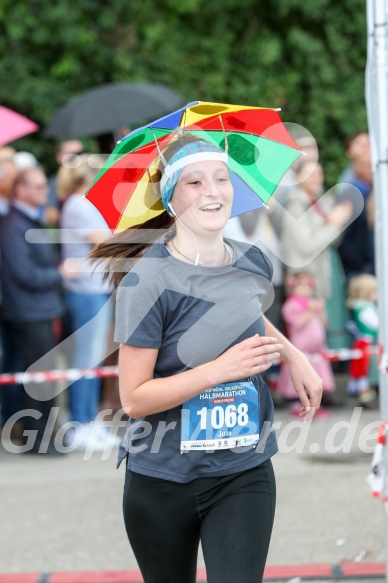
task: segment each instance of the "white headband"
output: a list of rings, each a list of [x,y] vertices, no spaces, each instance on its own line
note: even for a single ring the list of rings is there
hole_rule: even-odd
[[[210,151],[206,152],[198,152],[181,158],[174,162],[172,165],[168,164],[164,169],[162,177],[160,183],[160,188],[162,192],[168,179],[177,171],[182,169],[190,164],[202,161],[220,161],[228,165],[228,154],[225,152],[213,152]]]

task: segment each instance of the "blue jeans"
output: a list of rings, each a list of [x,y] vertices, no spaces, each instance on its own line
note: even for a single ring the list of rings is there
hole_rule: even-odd
[[[75,368],[90,369],[100,366],[105,357],[108,335],[112,319],[112,305],[109,301],[109,294],[86,294],[67,291],[65,295],[66,304],[71,320],[73,347],[73,354],[71,366]],[[82,378],[72,384],[69,388],[69,407],[71,420],[86,423],[92,421],[97,416],[101,385],[101,378],[89,379]]]

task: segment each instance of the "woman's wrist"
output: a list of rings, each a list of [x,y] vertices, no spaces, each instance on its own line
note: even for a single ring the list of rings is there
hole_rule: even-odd
[[[219,368],[217,365],[216,360],[214,360],[199,366],[198,369],[201,369],[205,379],[205,383],[211,387],[216,386],[222,383],[223,379],[221,376]]]
[[[282,343],[284,343],[284,348],[281,354],[281,358],[290,364],[295,356],[298,356],[302,354],[299,349],[298,349],[288,341]]]

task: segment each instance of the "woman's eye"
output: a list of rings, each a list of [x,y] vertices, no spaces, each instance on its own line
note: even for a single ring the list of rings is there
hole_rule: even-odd
[[[194,181],[189,182],[190,185],[199,185],[200,183],[200,181],[198,180]]]

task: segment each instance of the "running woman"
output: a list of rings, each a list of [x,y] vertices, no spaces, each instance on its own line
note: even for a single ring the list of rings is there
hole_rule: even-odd
[[[208,583],[253,583],[262,579],[275,512],[275,480],[270,458],[277,450],[275,434],[271,429],[274,411],[270,393],[261,376],[280,355],[289,363],[292,377],[301,404],[300,417],[310,419],[319,407],[322,389],[321,380],[305,358],[262,314],[271,299],[272,265],[259,248],[223,238],[223,230],[230,216],[234,193],[229,174],[227,155],[206,141],[184,134],[162,153],[160,193],[166,212],[142,225],[142,229],[153,229],[154,242],[139,243],[139,233],[134,229],[119,234],[93,252],[93,258],[107,261],[107,277],[112,270],[117,284],[116,341],[120,342],[119,363],[119,383],[122,406],[129,418],[118,461],[127,460],[123,506],[126,531],[145,583],[195,583],[198,547],[202,543]]]

